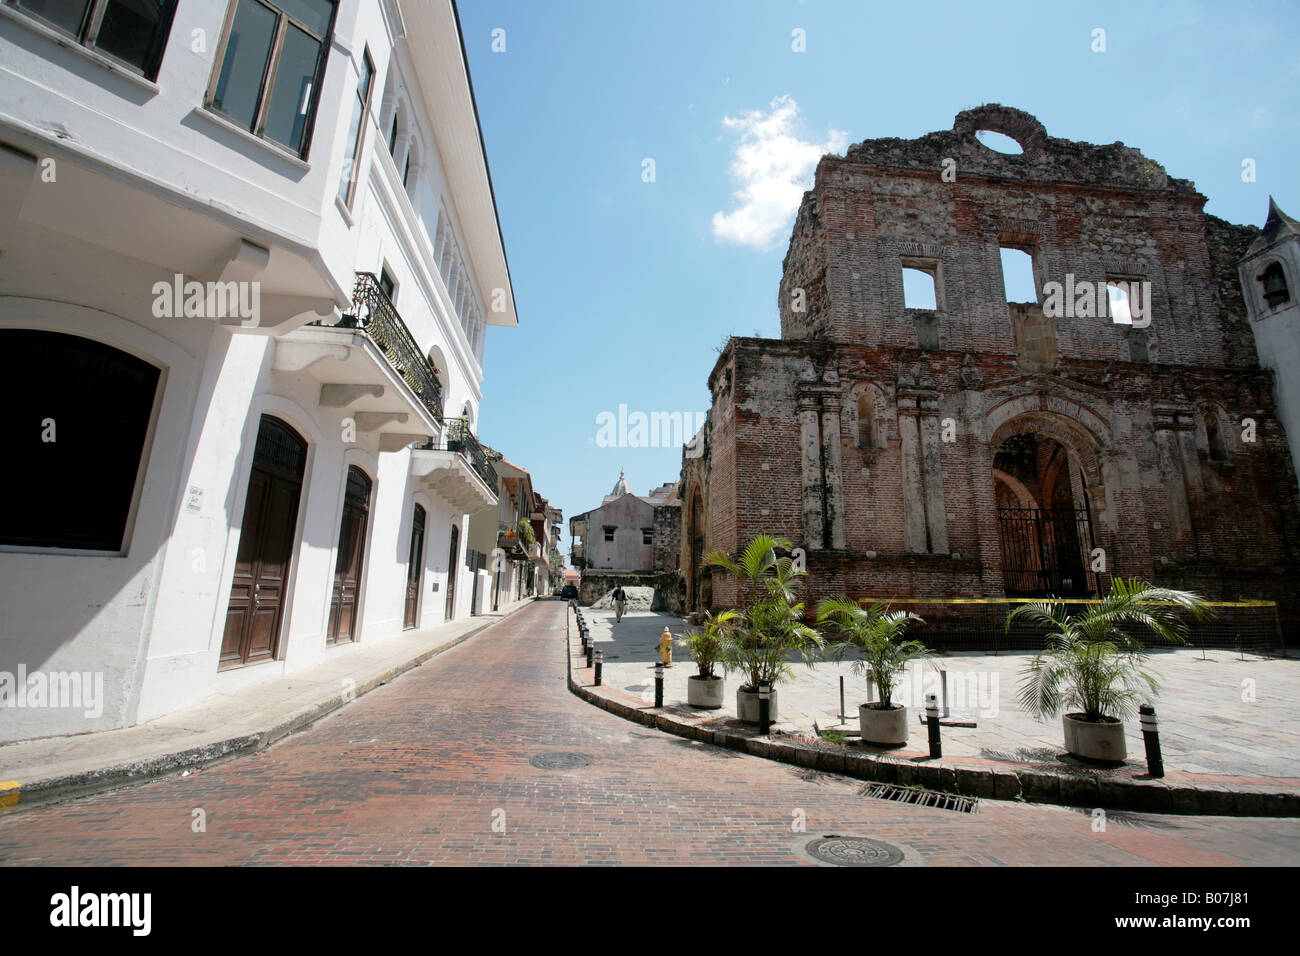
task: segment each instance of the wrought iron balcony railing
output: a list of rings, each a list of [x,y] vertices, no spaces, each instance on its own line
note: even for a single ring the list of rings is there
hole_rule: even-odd
[[[423,450],[443,450],[458,453],[493,492],[498,495],[498,477],[487,452],[469,429],[466,421],[462,418],[450,419],[444,423],[444,443],[439,445],[432,436],[423,445],[417,446]]]
[[[420,351],[413,337],[374,274],[357,273],[351,311],[343,316],[337,327],[363,329],[379,348],[394,369],[436,418],[441,419],[443,414],[442,389],[432,365]]]
[[[445,433],[448,450],[459,452],[494,493],[498,492],[498,476],[485,450],[471,431],[465,419],[459,418],[446,422]]]

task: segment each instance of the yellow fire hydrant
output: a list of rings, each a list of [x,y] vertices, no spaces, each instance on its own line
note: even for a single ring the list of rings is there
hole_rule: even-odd
[[[665,628],[661,636],[659,643],[659,649],[663,666],[672,667],[672,653],[673,637],[669,630]]]

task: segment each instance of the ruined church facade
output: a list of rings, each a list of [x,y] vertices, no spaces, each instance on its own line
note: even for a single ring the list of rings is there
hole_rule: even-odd
[[[781,339],[731,338],[707,379],[712,397],[701,456],[682,458],[682,562],[691,610],[735,604],[734,582],[710,575],[702,558],[714,548],[734,553],[761,531],[790,539],[806,553],[810,603],[832,594],[884,599],[1097,595],[1114,575],[1193,589],[1211,598],[1276,600],[1288,632],[1296,619],[1297,482],[1276,404],[1274,371],[1261,364],[1244,286],[1255,274],[1237,269],[1260,232],[1204,213],[1205,196],[1132,148],[1053,139],[1035,118],[1017,110],[987,105],[958,115],[952,129],[910,140],[872,139],[822,159],[796,217],[779,292]],[[1008,302],[1000,251],[1009,248],[1030,255],[1037,301]],[[904,269],[928,275],[934,286],[933,308],[906,307]],[[989,129],[1015,139],[1021,154],[994,152],[976,137]],[[1131,316],[1107,306],[1114,287],[1133,290]]]

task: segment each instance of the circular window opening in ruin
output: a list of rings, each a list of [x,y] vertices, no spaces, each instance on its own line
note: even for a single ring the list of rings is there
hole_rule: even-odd
[[[999,153],[1011,155],[1018,155],[1024,152],[1023,148],[1017,140],[1005,134],[991,130],[978,130],[975,135],[979,142],[987,148]]]

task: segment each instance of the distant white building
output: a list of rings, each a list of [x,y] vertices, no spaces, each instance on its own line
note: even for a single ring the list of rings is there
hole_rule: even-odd
[[[679,566],[680,518],[680,500],[677,495],[677,483],[671,482],[660,486],[645,496],[633,495],[623,472],[610,493],[604,496],[601,506],[573,517],[570,521],[574,563],[596,570],[651,572],[674,570]]]
[[[0,706],[0,741],[128,726],[232,689],[292,673],[358,647],[470,614],[476,571],[465,562],[469,515],[497,507],[497,475],[476,439],[486,325],[517,325],[510,279],[455,11],[449,0],[163,0],[157,3],[0,1],[0,380],[12,418],[0,530],[0,691],[6,674],[93,672],[105,677],[102,715],[75,708]]]
[[[1260,233],[1252,242],[1238,266],[1247,311],[1250,318],[1261,366],[1275,371],[1274,387],[1278,413],[1286,432],[1296,473],[1300,475],[1300,303],[1296,291],[1300,286],[1300,223],[1282,211],[1270,196],[1266,221]],[[1210,436],[1211,460],[1222,459],[1224,444],[1221,431],[1233,426],[1215,419]]]

